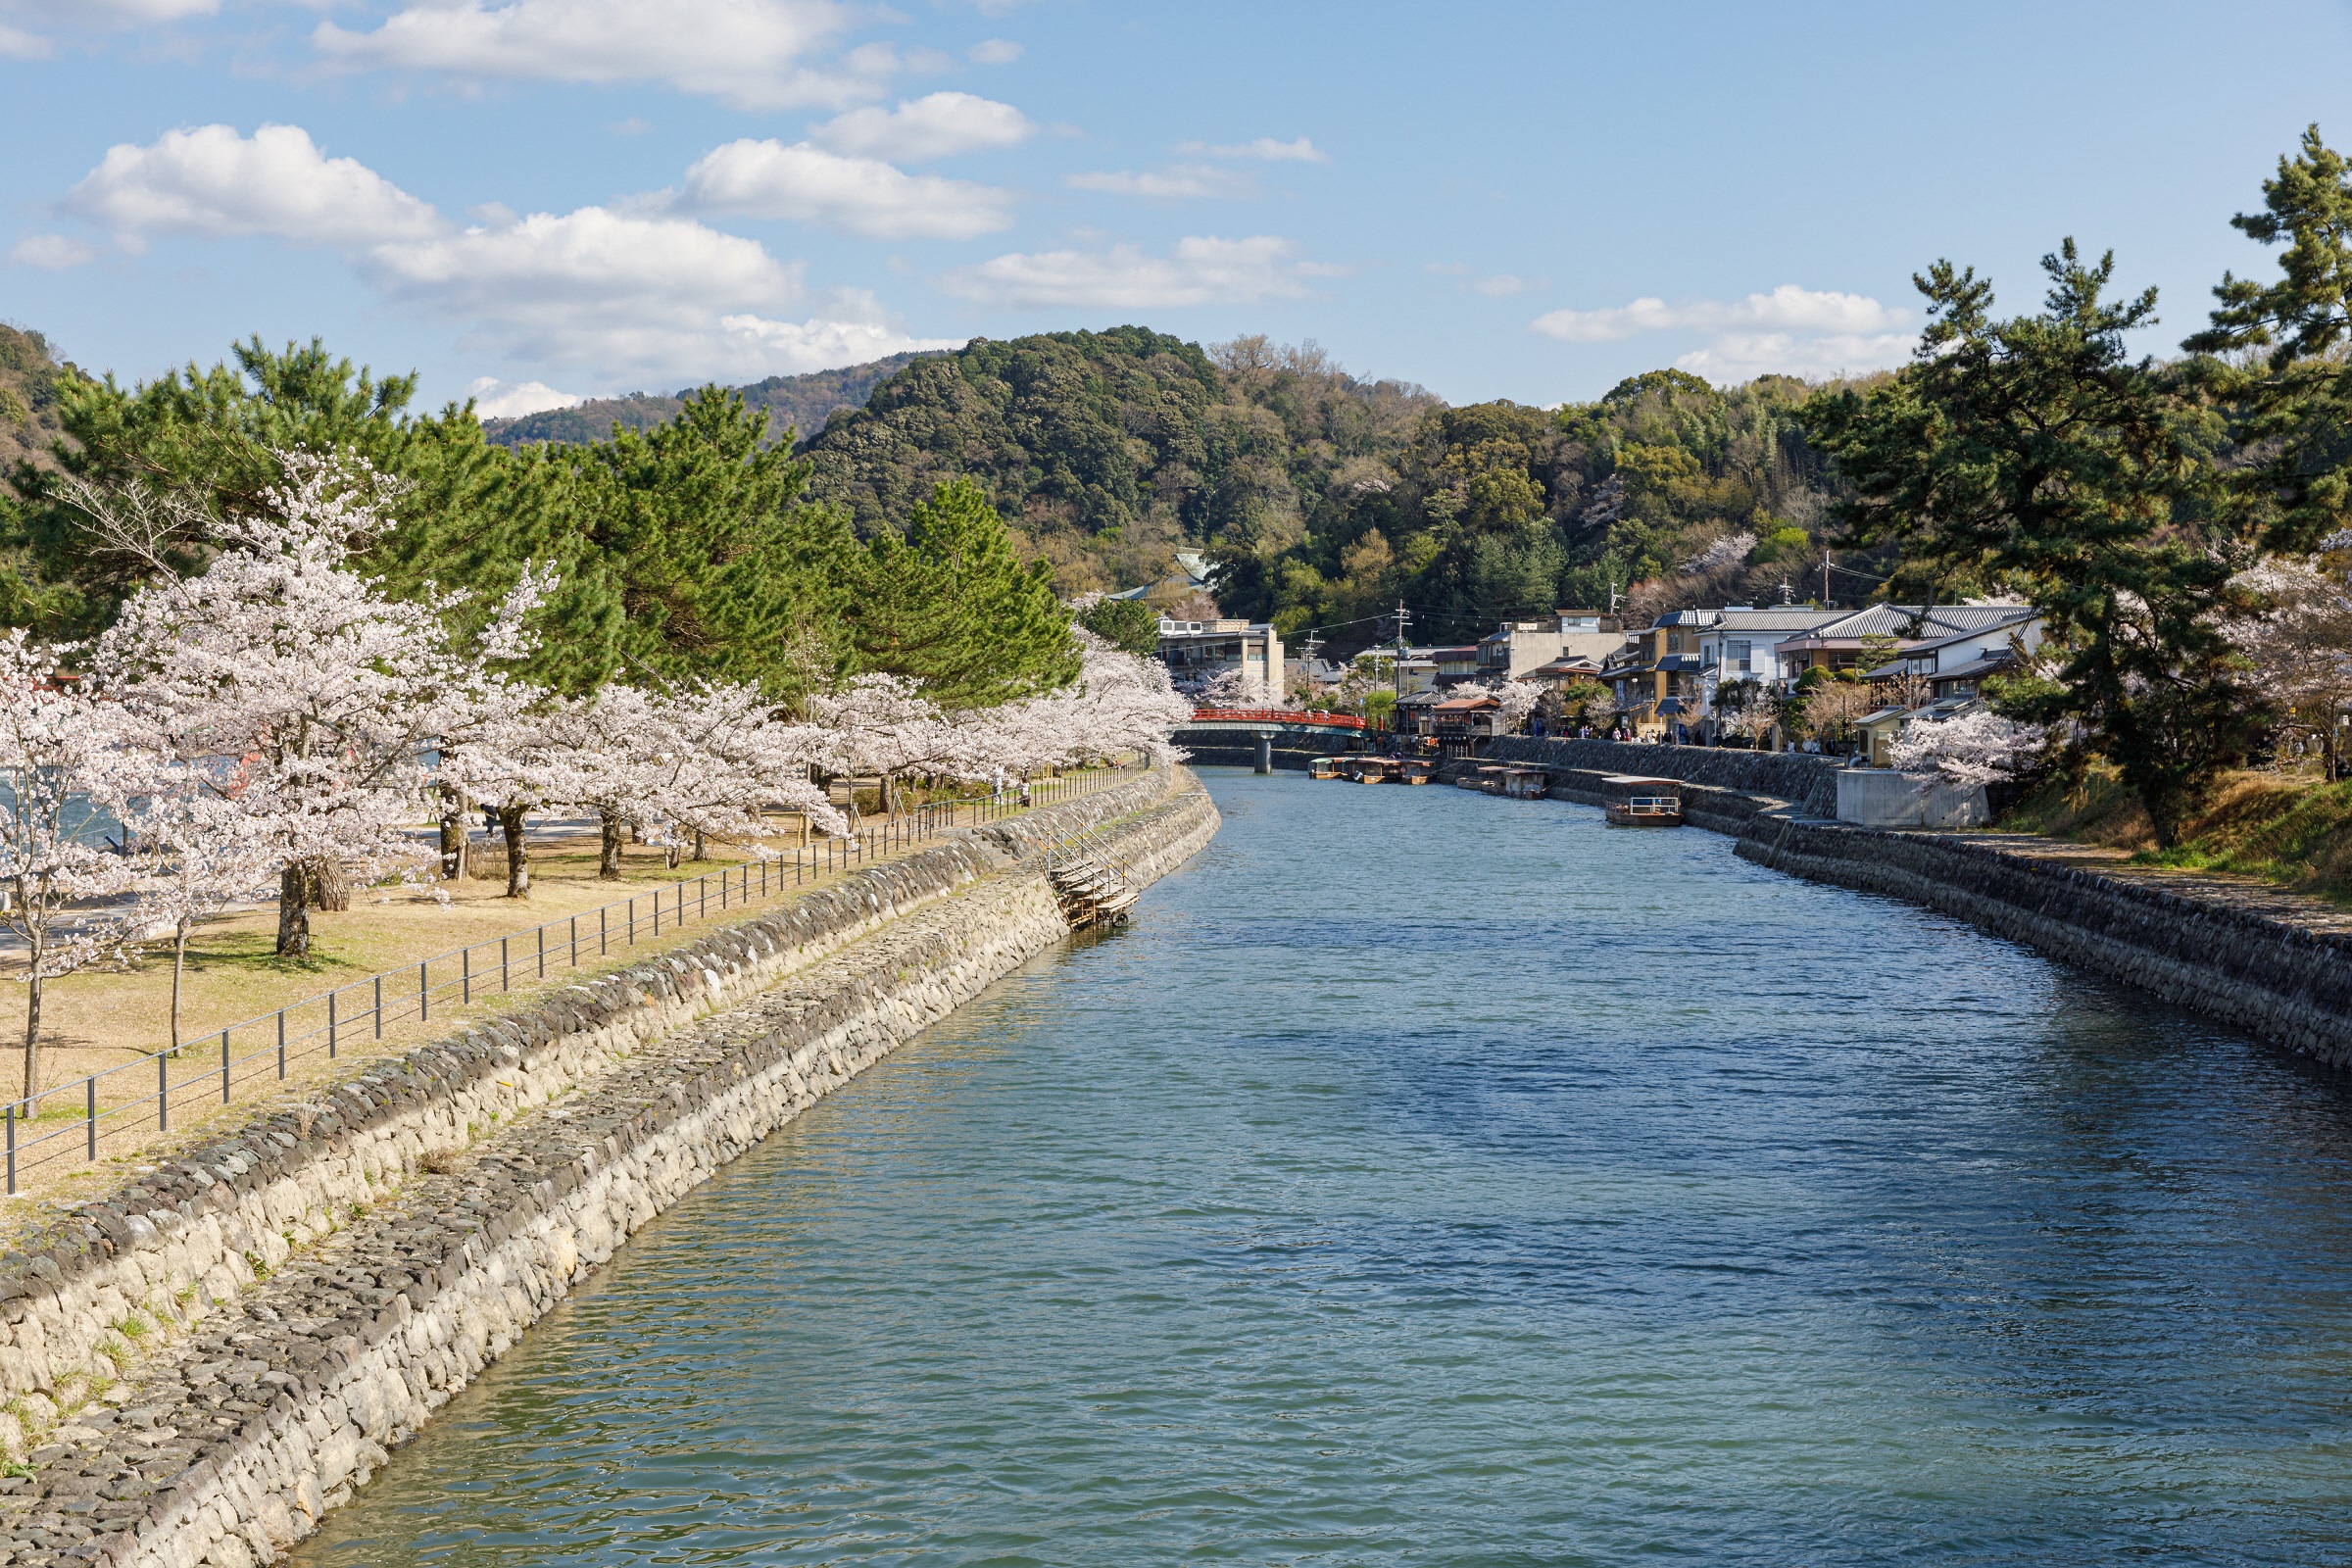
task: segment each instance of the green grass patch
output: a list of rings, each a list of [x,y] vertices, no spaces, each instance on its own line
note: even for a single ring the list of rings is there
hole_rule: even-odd
[[[2169,851],[2156,849],[2144,809],[2109,773],[2099,769],[2073,788],[2054,784],[2019,803],[1998,824],[2000,828],[2130,851],[2134,863],[2237,874],[2352,906],[2352,784],[2257,772],[2235,773],[2225,780],[2205,808],[2187,822],[2181,841]]]

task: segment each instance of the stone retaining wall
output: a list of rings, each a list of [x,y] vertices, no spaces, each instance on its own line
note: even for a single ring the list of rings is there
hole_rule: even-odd
[[[2224,898],[2194,898],[2092,872],[2032,861],[1957,834],[1890,832],[1770,812],[1755,815],[1740,836],[1735,852],[1755,863],[1814,879],[1927,905],[2059,958],[2133,984],[2336,1066],[2352,1064],[2352,936],[2307,929],[2233,906]]]
[[[2061,959],[2130,983],[2335,1066],[2352,1065],[2352,933],[2309,928],[2232,901],[2225,888],[2186,893],[2028,858],[1970,835],[1867,828],[1834,820],[1839,769],[1815,758],[1721,750],[1510,739],[1498,740],[1490,760],[1546,767],[1553,797],[1598,806],[1601,780],[1610,771],[1681,777],[1687,821],[1737,838],[1736,854],[1770,868],[1932,906]],[[1447,765],[1449,778],[1474,762]]]
[[[1728,794],[1768,797],[1792,804],[1808,815],[1835,817],[1838,763],[1834,760],[1794,753],[1760,753],[1749,750],[1508,736],[1495,738],[1485,761],[1539,765],[1598,775],[1631,774],[1671,778]]]
[[[309,1109],[262,1118],[85,1208],[40,1250],[0,1261],[0,1376],[15,1398],[0,1437],[30,1447],[34,1474],[0,1481],[0,1559],[231,1567],[270,1559],[368,1477],[396,1446],[641,1224],[784,1121],[1066,931],[1036,852],[1079,824],[1108,830],[1147,880],[1192,856],[1216,829],[1215,809],[1186,775],[1157,772],[1089,797],[957,835],[617,976],[575,986],[525,1010],[360,1072]]]

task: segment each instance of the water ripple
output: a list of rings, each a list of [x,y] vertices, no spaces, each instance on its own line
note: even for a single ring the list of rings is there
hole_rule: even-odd
[[[1227,826],[1207,855],[1147,896],[1129,932],[1048,955],[731,1168],[662,1220],[446,1413],[298,1558],[325,1564],[1597,1564],[2352,1563],[2352,1114],[2328,1078],[2227,1032],[1916,908],[1767,874],[1706,833],[1615,833],[1583,808],[1210,773]]]

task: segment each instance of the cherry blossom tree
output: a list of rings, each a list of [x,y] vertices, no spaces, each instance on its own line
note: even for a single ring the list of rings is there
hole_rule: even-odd
[[[1889,745],[1889,759],[1895,768],[1914,777],[1939,779],[1967,789],[2010,780],[2030,766],[2042,748],[2047,732],[2040,726],[2014,721],[1988,709],[1978,708],[1939,721],[1916,714],[1905,723],[1903,734]]]
[[[57,654],[17,629],[0,638],[0,770],[7,782],[5,808],[0,810],[0,882],[11,895],[2,920],[24,943],[27,1004],[23,1051],[22,1096],[32,1102],[38,1093],[42,1007],[46,983],[119,952],[123,930],[119,907],[92,913],[86,906],[127,894],[136,875],[132,862],[106,844],[107,802],[122,797],[127,759],[121,711],[61,675]]]
[[[2339,758],[2339,718],[2352,705],[2352,594],[2342,572],[2330,568],[2328,555],[2308,563],[2275,559],[2237,576],[2236,585],[2258,594],[2270,609],[2241,622],[2235,633],[2238,645],[2255,668],[2258,683],[2277,705],[2286,729],[2306,734],[2321,744],[2331,779]],[[2339,535],[2327,542],[2336,560],[2352,545],[2352,536]]]
[[[235,769],[221,760],[187,756],[169,734],[148,733],[132,741],[136,774],[122,782],[116,809],[140,877],[127,924],[144,940],[161,927],[169,933],[172,947],[172,977],[170,1011],[171,1049],[175,1055],[181,1048],[182,1000],[187,944],[195,927],[239,900],[266,897],[275,869],[270,848],[258,830],[259,822],[236,799],[241,781]]]
[[[1165,761],[1176,758],[1171,731],[1192,716],[1193,706],[1174,691],[1164,664],[1117,648],[1083,627],[1075,627],[1082,660],[1078,679],[1060,690],[966,715],[967,768],[976,762],[982,772],[1000,766],[1024,774],[1038,768],[1103,760],[1137,751]]]
[[[977,777],[983,766],[971,751],[972,731],[949,718],[912,680],[890,674],[858,675],[837,691],[812,695],[808,702],[812,722],[827,732],[826,764],[838,772],[876,774],[881,780],[885,812],[893,810],[895,779],[906,772],[931,772]]]
[[[1203,709],[1216,710],[1246,709],[1254,706],[1261,696],[1239,666],[1221,671],[1202,685],[1199,694],[1199,706]]]
[[[424,753],[462,735],[497,710],[488,671],[529,652],[523,619],[552,586],[553,576],[527,571],[479,632],[461,640],[450,628],[464,594],[396,601],[351,565],[351,555],[381,529],[376,504],[387,488],[360,460],[279,454],[286,481],[267,493],[268,510],[222,525],[225,546],[201,574],[178,578],[160,558],[99,644],[95,665],[108,689],[133,710],[206,754],[241,760],[246,778],[236,798],[275,856],[279,881],[278,954],[299,956],[310,952],[310,907],[340,903],[343,878],[353,868],[374,875],[422,858],[402,830],[416,812]]]
[[[1499,704],[1496,718],[1498,733],[1518,733],[1543,697],[1544,689],[1540,683],[1507,679],[1492,692]]]
[[[810,778],[810,769],[834,754],[839,738],[820,725],[790,721],[756,685],[703,681],[655,699],[652,705],[662,748],[647,758],[640,773],[643,807],[664,822],[695,835],[741,845],[764,856],[771,829],[764,813],[773,807],[790,810],[832,833],[846,833],[848,821]]]

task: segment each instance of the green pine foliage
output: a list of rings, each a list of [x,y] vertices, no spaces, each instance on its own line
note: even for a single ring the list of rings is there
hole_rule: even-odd
[[[967,479],[945,483],[909,510],[905,534],[886,529],[873,535],[853,569],[854,609],[844,617],[855,668],[918,678],[935,701],[952,710],[987,707],[1067,684],[1079,671],[1076,645],[1069,633],[1070,615],[1054,591],[1050,568],[1043,561],[1023,564],[1000,516],[977,482]]]

